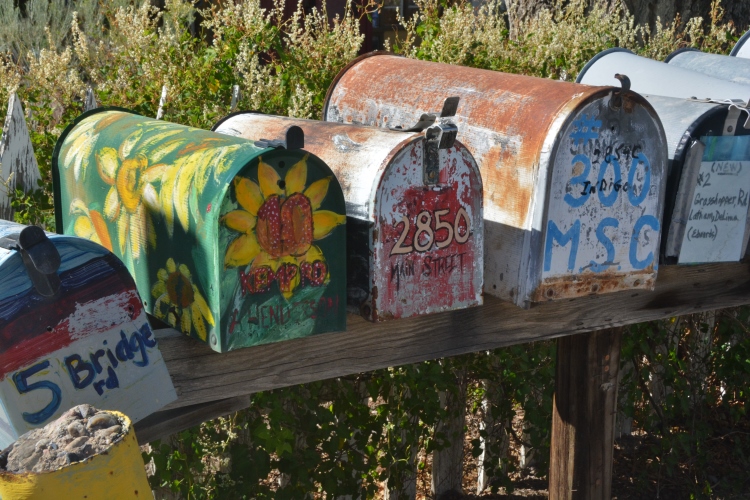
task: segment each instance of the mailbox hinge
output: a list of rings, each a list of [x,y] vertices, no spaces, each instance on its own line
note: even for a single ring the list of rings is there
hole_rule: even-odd
[[[289,150],[300,149],[304,149],[304,132],[299,126],[293,125],[286,130],[284,139],[277,139],[273,140],[267,139],[261,139],[255,142],[256,146],[264,148],[281,148]]]
[[[423,156],[423,180],[426,185],[434,185],[438,183],[439,177],[439,150],[453,147],[457,134],[457,125],[447,120],[438,123],[438,119],[455,116],[460,98],[456,96],[445,99],[440,114],[432,113],[423,113],[418,122],[413,126],[408,128],[396,127],[388,127],[392,130],[406,132],[424,132],[425,139],[424,146],[425,150]]]
[[[60,255],[56,247],[41,228],[34,226],[28,226],[19,233],[6,236],[0,240],[0,247],[19,252],[30,279],[38,293],[46,297],[51,297],[57,294],[61,285],[60,279],[57,273],[61,263]]]

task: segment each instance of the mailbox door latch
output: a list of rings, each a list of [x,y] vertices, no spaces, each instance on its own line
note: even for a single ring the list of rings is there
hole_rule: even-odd
[[[447,149],[453,146],[455,142],[457,134],[457,128],[455,124],[451,123],[444,123],[431,126],[425,130],[425,149],[423,157],[424,184],[429,185],[438,184],[440,163],[439,160],[439,149]]]
[[[439,150],[451,148],[456,140],[457,132],[457,126],[449,121],[438,122],[438,118],[446,118],[455,116],[460,99],[457,95],[445,99],[440,113],[423,113],[416,124],[409,128],[395,127],[388,127],[392,130],[406,132],[424,132],[425,138],[425,150],[423,156],[423,180],[426,185],[434,185],[438,183],[439,177]]]
[[[18,251],[21,256],[29,277],[37,292],[46,297],[51,297],[57,294],[61,285],[60,279],[57,273],[61,263],[60,255],[56,247],[41,228],[34,226],[28,226],[19,233],[6,236],[0,240],[0,248]]]

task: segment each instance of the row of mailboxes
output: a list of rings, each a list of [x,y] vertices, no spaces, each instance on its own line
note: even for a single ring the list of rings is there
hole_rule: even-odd
[[[0,448],[28,429],[43,425],[81,401],[124,411],[136,421],[177,398],[146,317],[145,311],[220,351],[346,329],[346,305],[374,322],[480,305],[483,292],[527,306],[534,302],[653,286],[659,264],[739,260],[748,250],[750,181],[750,122],[745,104],[735,100],[747,90],[731,66],[736,59],[685,51],[673,54],[667,64],[648,61],[621,49],[596,55],[578,79],[610,86],[594,87],[418,61],[381,54],[359,57],[338,75],[325,99],[325,122],[275,117],[249,112],[231,114],[208,132],[147,118],[119,109],[100,109],[82,115],[61,134],[53,159],[57,227],[74,238],[0,221],[0,336]],[[689,70],[701,61],[723,68],[704,76]]]
[[[84,114],[62,134],[54,155],[58,229],[99,242],[121,257],[135,278],[147,312],[220,351],[345,329],[347,305],[372,322],[481,305],[483,291],[526,307],[533,303],[629,289],[652,289],[660,261],[688,263],[708,261],[693,241],[718,239],[708,223],[727,216],[743,228],[741,242],[714,254],[714,260],[738,260],[747,247],[746,196],[735,194],[736,213],[710,206],[722,197],[735,159],[747,153],[743,118],[727,104],[685,101],[640,94],[638,71],[606,67],[607,85],[596,87],[412,60],[378,52],[356,59],[337,76],[325,100],[325,123],[242,112],[225,117],[209,132],[142,117],[123,110],[105,109]],[[686,224],[697,196],[706,201],[701,227]],[[589,76],[609,56],[638,56],[615,50],[597,57],[583,73]],[[717,161],[722,185],[698,185]]]

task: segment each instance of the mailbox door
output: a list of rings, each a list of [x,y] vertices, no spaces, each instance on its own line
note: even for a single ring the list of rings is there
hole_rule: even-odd
[[[120,260],[101,246],[80,238],[49,235],[60,255],[61,262],[58,273],[61,282],[58,295],[47,298],[36,291],[30,280],[20,254],[14,250],[0,249],[0,379],[0,398],[3,410],[0,414],[0,447],[4,448],[27,430],[45,425],[74,405],[85,403],[125,412],[136,422],[177,398],[131,275]],[[0,238],[16,233],[25,227],[2,221],[0,225]]]
[[[483,265],[483,229],[481,180],[475,163],[464,147],[457,143],[451,148],[440,151],[440,177],[437,185],[425,185],[423,165],[424,141],[414,141],[397,153],[380,179],[374,203],[376,221],[369,238],[374,244],[372,255],[372,319],[377,321],[463,308],[481,304]]]
[[[546,214],[541,223],[542,256],[532,274],[541,277],[541,285],[530,290],[531,301],[536,301],[631,288],[651,288],[655,280],[658,261],[667,158],[666,138],[655,113],[638,95],[623,95],[621,103],[612,102],[617,90],[607,97],[594,100],[578,108],[562,128],[562,138],[552,152],[551,170],[549,174]]]
[[[219,248],[223,271],[221,280],[222,334],[223,350],[227,350],[326,332],[346,330],[346,213],[342,190],[330,169],[318,158],[300,151],[277,150],[263,155],[239,172],[227,190],[220,208]]]
[[[748,223],[748,200],[750,196],[750,135],[738,136],[706,136],[700,137],[692,164],[696,167],[680,188],[685,191],[686,203],[682,214],[684,223],[678,260],[680,264],[739,261],[745,253],[747,242],[746,227]]]

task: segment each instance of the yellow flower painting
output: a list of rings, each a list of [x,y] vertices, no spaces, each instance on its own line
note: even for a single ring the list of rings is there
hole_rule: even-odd
[[[307,177],[307,155],[290,168],[283,181],[274,168],[260,160],[258,168],[258,183],[246,178],[238,177],[234,179],[235,195],[239,208],[226,214],[222,219],[226,227],[240,234],[227,247],[224,262],[226,267],[242,267],[250,265],[250,272],[263,267],[270,268],[275,274],[284,263],[299,266],[304,263],[324,262],[323,252],[313,242],[326,237],[338,226],[346,221],[346,215],[319,209],[327,194],[330,178],[319,179],[305,188]],[[287,282],[280,282],[281,291],[285,298],[290,298],[300,281],[300,272],[295,272]]]
[[[178,265],[170,256],[166,263],[166,267],[158,270],[157,275],[157,280],[152,289],[152,295],[156,300],[153,310],[156,317],[164,320],[172,326],[178,328],[184,333],[189,334],[194,330],[202,341],[207,340],[207,330],[206,323],[214,327],[214,318],[206,301],[192,281],[192,275],[187,266],[183,264]]]
[[[70,210],[70,214],[75,217],[74,227],[73,229],[75,235],[99,244],[111,251],[113,249],[110,236],[104,218],[100,212],[96,210],[90,210],[81,199],[76,199],[71,202]]]

